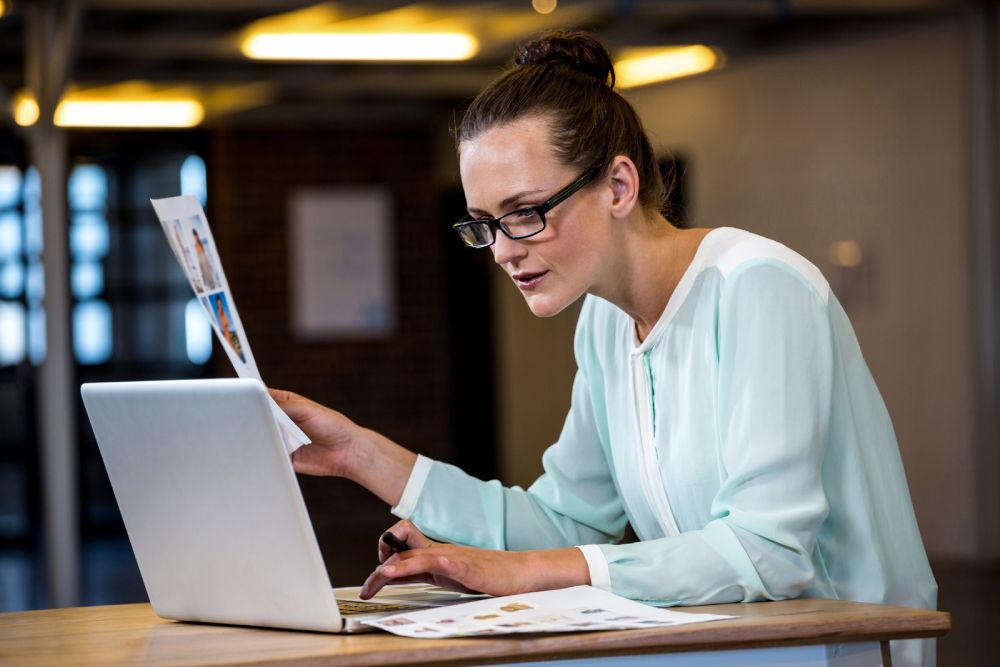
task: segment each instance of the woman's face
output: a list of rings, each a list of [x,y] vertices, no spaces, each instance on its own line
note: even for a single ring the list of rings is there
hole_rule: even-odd
[[[546,214],[547,228],[531,238],[511,240],[498,231],[496,241],[491,247],[496,262],[511,278],[536,316],[545,317],[557,314],[603,280],[611,247],[610,189],[599,179],[559,204]],[[562,164],[551,152],[547,120],[537,116],[522,119],[487,131],[460,146],[460,172],[469,212],[476,217],[497,217],[519,208],[541,203],[582,175],[576,168]]]

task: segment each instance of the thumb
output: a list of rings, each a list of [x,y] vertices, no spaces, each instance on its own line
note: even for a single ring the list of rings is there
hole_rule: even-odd
[[[290,391],[274,388],[267,388],[270,395],[277,403],[299,399],[301,401],[302,397]]]
[[[309,400],[299,398],[280,402],[279,406],[296,424],[300,424],[316,416],[317,412],[315,404]]]
[[[312,401],[294,393],[285,390],[269,389],[268,391],[280,409],[288,415],[292,420],[298,424],[315,416],[317,412],[317,405]]]

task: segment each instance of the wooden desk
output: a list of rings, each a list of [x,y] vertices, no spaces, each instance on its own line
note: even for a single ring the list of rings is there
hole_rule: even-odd
[[[336,635],[207,625],[169,621],[157,618],[148,604],[92,607],[0,614],[0,666],[153,664],[157,665],[244,665],[255,664],[320,666],[428,664],[464,665],[553,660],[576,660],[578,664],[591,664],[590,658],[610,658],[613,664],[648,664],[650,654],[678,654],[657,657],[658,664],[671,657],[684,664],[709,665],[708,656],[760,655],[769,650],[795,651],[804,649],[774,648],[849,644],[848,653],[860,646],[876,647],[890,639],[942,636],[950,629],[950,615],[945,613],[831,600],[808,599],[767,603],[720,605],[686,610],[736,615],[740,618],[671,628],[472,639],[416,640],[386,634]],[[844,662],[860,664],[855,657]]]

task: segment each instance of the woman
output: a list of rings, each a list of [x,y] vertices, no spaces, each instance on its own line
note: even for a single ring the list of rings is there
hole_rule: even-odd
[[[586,583],[655,605],[698,604],[817,596],[933,608],[937,591],[919,537],[892,426],[845,314],[819,271],[801,256],[773,241],[731,228],[678,230],[661,215],[663,188],[650,144],[631,106],[613,90],[614,72],[606,48],[585,33],[553,33],[525,46],[511,69],[476,98],[457,131],[460,172],[471,218],[454,227],[468,246],[491,248],[496,262],[515,282],[535,316],[550,317],[586,294],[574,344],[578,367],[569,414],[560,438],[543,456],[545,472],[527,491],[473,479],[451,466],[420,457],[336,413],[288,392],[273,392],[279,403],[314,441],[292,457],[302,473],[350,477],[390,504],[402,521],[391,529],[412,548],[399,554],[380,543],[380,565],[365,584],[366,596],[390,582],[419,579],[499,595]],[[906,641],[893,648],[900,665],[933,661],[933,645]],[[641,541],[616,545],[629,522]]]
[[[224,304],[224,295],[221,293],[208,297],[215,303],[215,314],[222,336],[230,346],[241,362],[245,363],[246,359],[242,349],[242,344],[238,333],[230,322],[228,317],[227,308]]]
[[[201,238],[196,230],[192,228],[192,233],[194,237],[195,249],[199,270],[205,289],[209,291],[218,289],[215,279],[213,266]]]

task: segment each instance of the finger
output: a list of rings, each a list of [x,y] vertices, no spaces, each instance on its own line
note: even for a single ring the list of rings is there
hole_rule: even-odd
[[[359,597],[365,601],[374,597],[387,585],[393,585],[415,583],[431,584],[436,585],[438,581],[431,575],[422,575],[412,576],[414,577],[395,578],[382,581],[374,580],[370,583],[366,582],[359,591]],[[462,588],[463,593],[469,590]],[[390,598],[392,593],[389,593]]]
[[[306,473],[310,472],[311,468],[310,464],[303,459],[304,455],[301,448],[294,451],[290,456],[293,468],[294,471],[298,473]]]
[[[279,407],[295,422],[298,424],[305,422],[316,416],[317,412],[317,404],[310,400],[300,397],[296,397],[278,402]]]
[[[404,519],[393,525],[389,530],[398,538],[405,543],[412,549],[426,548],[438,544],[429,539],[421,532],[408,520]]]
[[[392,578],[385,575],[382,570],[383,566],[379,566],[367,577],[359,592],[359,598],[367,600],[374,596],[386,585],[390,582]]]
[[[433,575],[422,574],[411,577],[393,578],[389,583],[389,585],[395,585],[413,583],[433,583],[434,579]]]
[[[376,568],[368,577],[364,583],[359,594],[362,599],[368,599],[373,596],[387,584],[409,581],[432,581],[432,574],[423,569],[423,564],[431,562],[434,557],[420,556],[413,551],[391,554],[384,563]],[[403,571],[398,569],[400,564],[411,562]]]
[[[404,519],[396,523],[385,532],[391,533],[400,541],[404,543],[409,549],[420,549],[441,544],[429,539],[425,536],[409,521]],[[385,562],[396,550],[380,536],[378,543],[378,556],[379,562]]]
[[[405,532],[396,527],[387,530],[380,534],[378,542],[378,557],[380,562],[384,562],[395,553],[399,553],[408,551],[414,548],[425,548],[416,544],[422,544],[426,541],[426,547],[435,543],[424,540],[417,540],[413,534],[409,534],[409,542],[399,536]]]
[[[377,568],[366,579],[359,591],[358,595],[362,600],[366,600],[370,599],[378,593],[384,586],[387,582],[384,580],[377,579]]]
[[[382,537],[379,537],[378,544],[378,562],[383,563],[390,557],[395,553],[389,545],[382,541]]]
[[[447,557],[431,553],[427,550],[398,553],[378,568],[378,575],[385,578],[394,580],[423,574],[434,575],[452,576],[455,568]]]
[[[380,575],[382,566],[385,564],[393,564],[399,560],[397,553],[390,553],[383,562],[383,564],[376,567],[366,580],[362,588],[370,582],[375,580]]]
[[[277,402],[289,401],[296,399],[301,399],[302,397],[295,393],[290,391],[274,388],[268,388],[268,391],[271,397]]]
[[[392,534],[398,541],[404,543],[409,551],[410,545],[400,535],[403,531],[399,530],[398,524],[380,534],[377,544],[378,552],[378,559],[380,563],[384,563],[399,551],[390,543],[391,541],[385,539],[386,532]]]
[[[268,392],[282,410],[298,423],[306,420],[313,416],[318,404],[309,399],[290,391],[278,389],[269,388]]]
[[[372,583],[378,584],[381,578],[385,580],[381,585],[415,581],[429,583],[459,592],[476,593],[481,591],[481,586],[474,585],[472,571],[462,560],[437,553],[430,553],[424,549],[421,553],[408,552],[380,567],[377,577]]]
[[[320,458],[307,451],[308,447],[304,447],[293,452],[290,458],[294,472],[301,474],[309,475],[326,476],[331,474],[329,469]]]
[[[377,555],[379,563],[383,563],[395,553],[391,547],[382,540],[381,537],[377,540]]]

